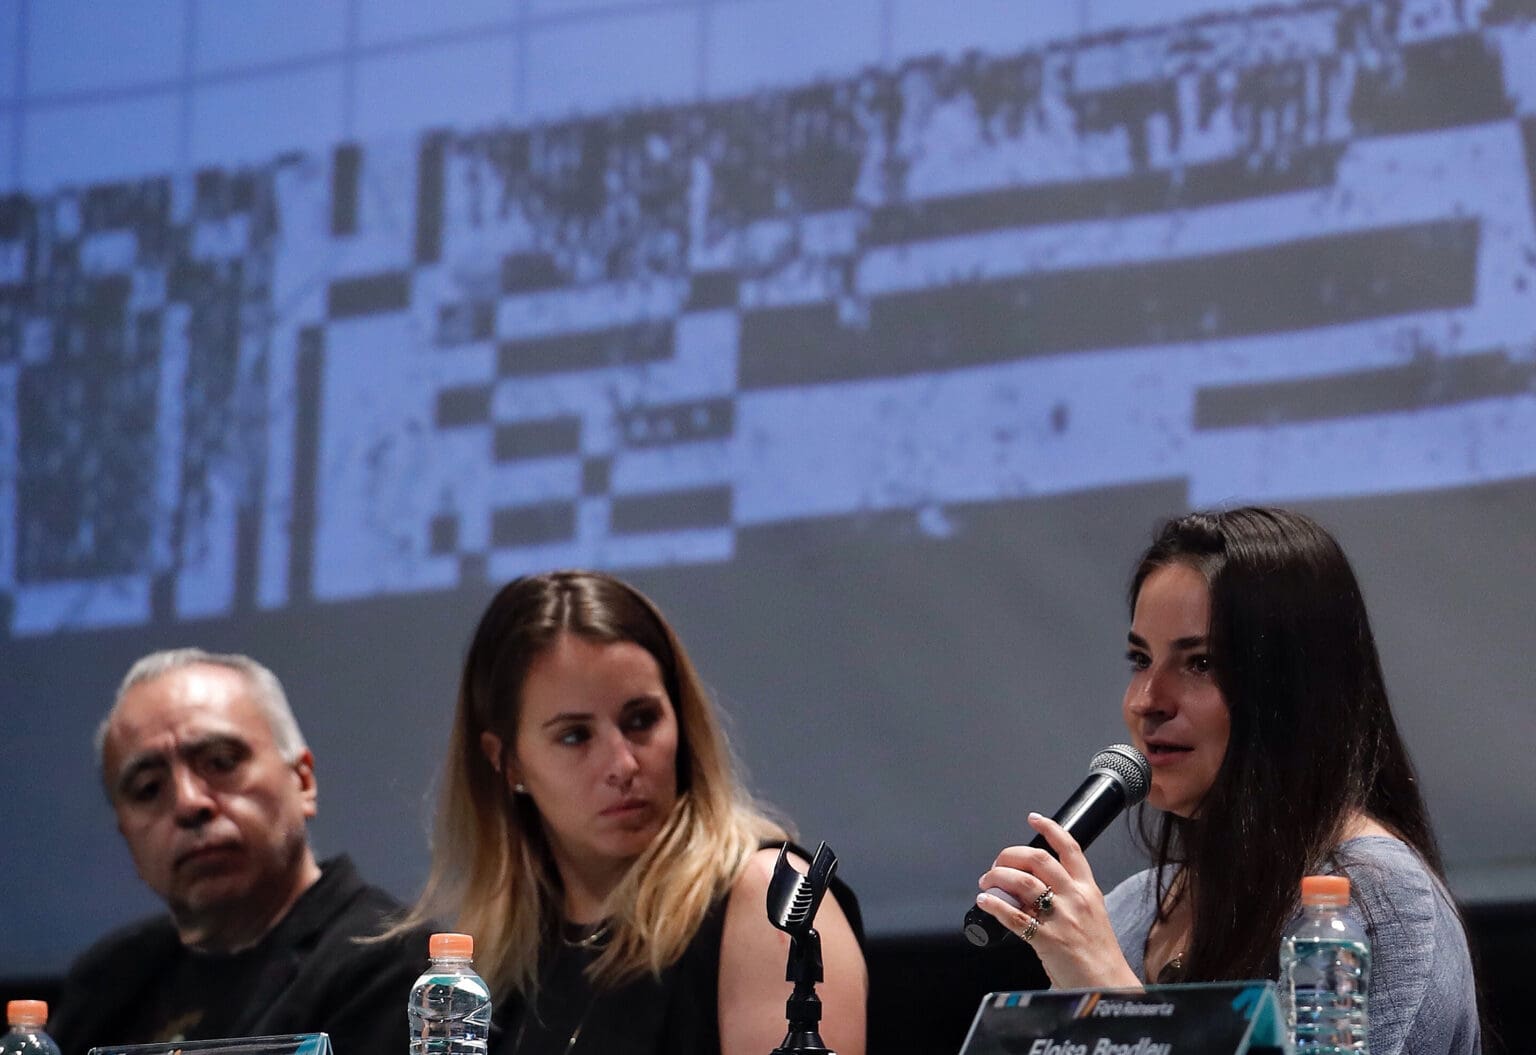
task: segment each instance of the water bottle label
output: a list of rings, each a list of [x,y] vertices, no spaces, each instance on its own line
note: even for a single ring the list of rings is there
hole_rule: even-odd
[[[1281,982],[1286,1018],[1298,1055],[1345,1055],[1367,1051],[1368,1018],[1367,999],[1370,965],[1369,948],[1364,941],[1348,938],[1301,936],[1286,939],[1281,951]]]
[[[473,970],[429,971],[414,984],[408,1003],[410,1055],[486,1055],[492,1011],[489,989]]]

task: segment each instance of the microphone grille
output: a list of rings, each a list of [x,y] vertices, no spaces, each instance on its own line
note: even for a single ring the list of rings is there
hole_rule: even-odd
[[[1150,790],[1151,780],[1150,766],[1146,758],[1135,747],[1125,744],[1114,744],[1104,749],[1094,756],[1090,763],[1089,773],[1104,772],[1119,779],[1125,790],[1127,806],[1135,805],[1145,799]]]

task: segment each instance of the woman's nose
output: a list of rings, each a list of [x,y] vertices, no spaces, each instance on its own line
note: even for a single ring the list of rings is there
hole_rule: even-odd
[[[1152,668],[1144,673],[1132,687],[1129,702],[1129,711],[1140,717],[1165,716],[1177,710],[1177,699],[1171,688],[1169,676]]]
[[[609,761],[607,781],[611,785],[622,788],[628,785],[639,771],[640,767],[631,744],[628,739],[620,735],[616,739]]]

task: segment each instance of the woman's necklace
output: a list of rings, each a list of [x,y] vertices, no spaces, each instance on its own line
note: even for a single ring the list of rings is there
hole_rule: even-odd
[[[589,934],[578,939],[574,939],[567,936],[565,927],[561,927],[560,940],[565,947],[582,949],[595,947],[601,945],[607,937],[611,927],[611,921],[605,919]]]
[[[1173,984],[1181,981],[1184,971],[1183,959],[1184,955],[1182,950],[1175,953],[1173,957],[1165,963],[1157,975],[1156,984]]]
[[[1166,910],[1162,911],[1148,934],[1143,953],[1143,973],[1147,980],[1156,984],[1169,984],[1181,981],[1184,971],[1184,957],[1190,941],[1192,928],[1191,907],[1182,895],[1182,873],[1175,880],[1169,895]],[[1156,954],[1169,949],[1173,950],[1153,977],[1147,964]],[[1153,930],[1158,931],[1155,944]]]
[[[596,997],[595,994],[589,1001],[561,1049],[562,1055],[570,1055],[576,1045]],[[526,1014],[519,1026],[517,1038],[512,1050],[514,1055],[522,1055],[522,1049],[527,1029],[528,1019]]]
[[[609,935],[611,928],[611,920],[604,920],[590,933],[578,938],[568,937],[567,926],[561,926],[557,932],[561,946],[567,949],[588,951],[601,948]],[[589,994],[580,1014],[565,1041],[558,1049],[559,1055],[570,1055],[575,1048],[598,997],[598,993],[594,989]],[[529,1019],[536,1016],[536,1010],[530,1005],[525,1011],[512,1050],[512,1055],[523,1055],[523,1046],[528,1030]]]

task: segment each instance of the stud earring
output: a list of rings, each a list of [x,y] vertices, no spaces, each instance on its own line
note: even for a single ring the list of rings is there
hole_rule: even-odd
[[[525,785],[519,782],[520,783],[515,783],[513,789],[516,794],[527,794],[527,789]]]

